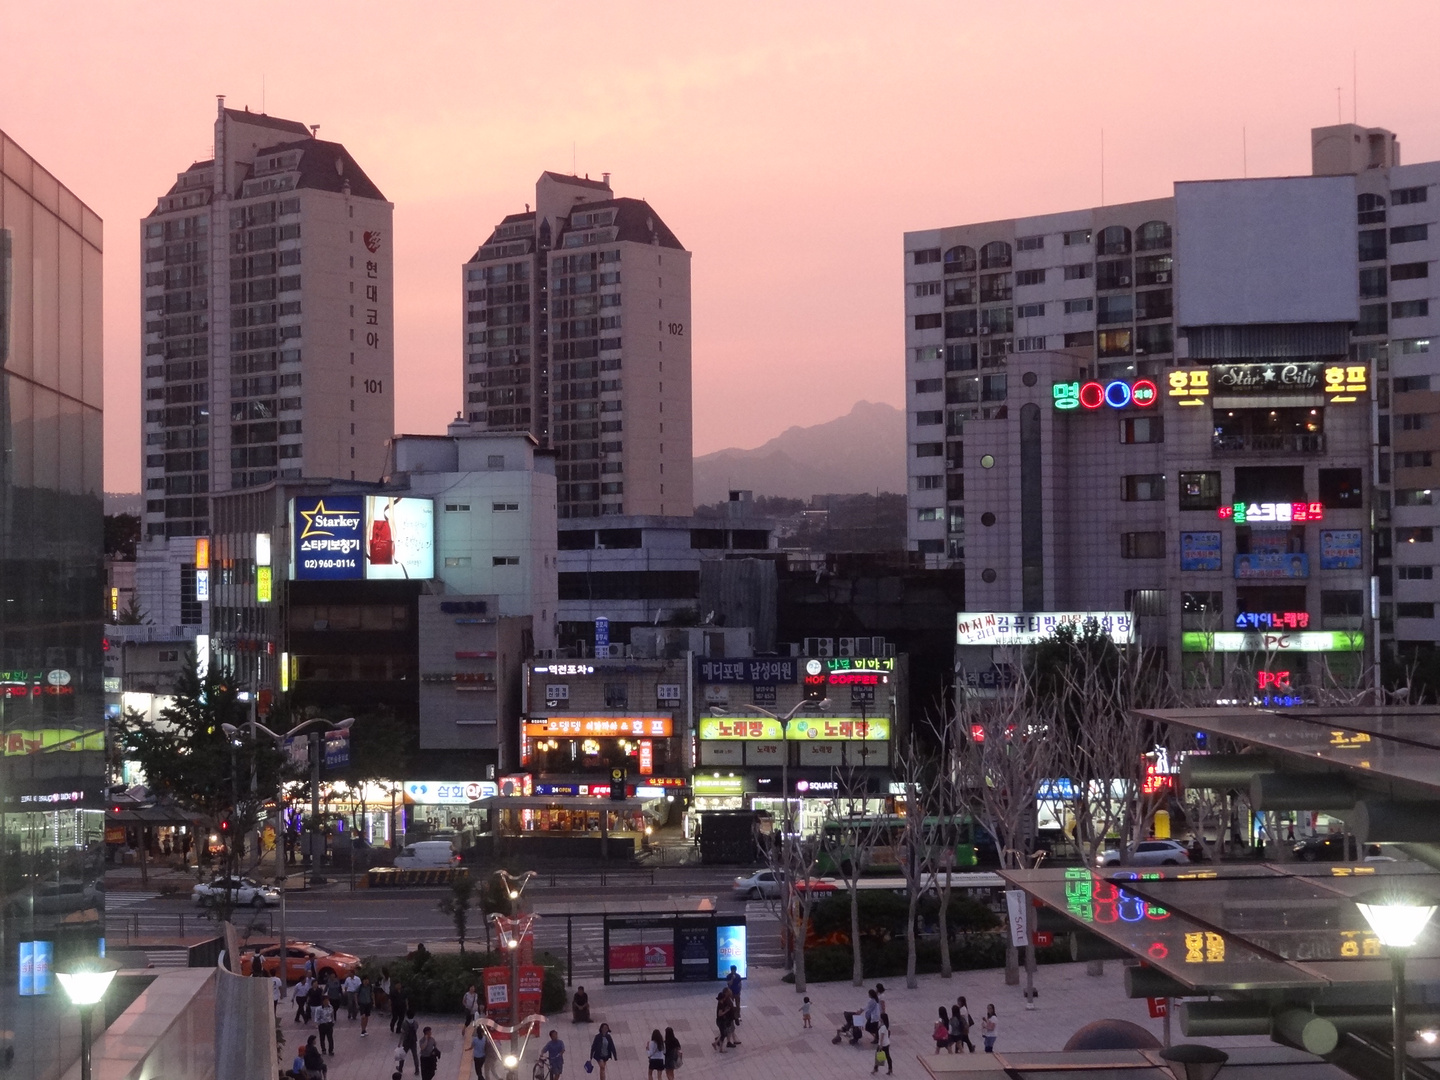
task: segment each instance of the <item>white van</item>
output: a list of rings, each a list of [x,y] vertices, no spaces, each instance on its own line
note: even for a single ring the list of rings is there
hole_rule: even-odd
[[[428,840],[406,845],[395,859],[393,864],[397,868],[421,868],[430,869],[447,867],[453,864],[456,858],[452,845],[448,840]]]

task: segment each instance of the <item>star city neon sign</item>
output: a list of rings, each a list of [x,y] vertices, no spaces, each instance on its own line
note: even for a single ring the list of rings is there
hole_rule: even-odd
[[[1097,410],[1104,406],[1119,410],[1131,405],[1143,408],[1152,407],[1159,399],[1159,392],[1155,383],[1148,379],[1139,379],[1132,382],[1122,380],[1056,383],[1052,385],[1053,403],[1057,410],[1068,411],[1080,408],[1091,411]]]

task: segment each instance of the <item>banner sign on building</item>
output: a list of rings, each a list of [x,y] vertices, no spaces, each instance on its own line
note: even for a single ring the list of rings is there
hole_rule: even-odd
[[[333,495],[298,497],[292,501],[293,575],[296,580],[380,580],[395,579],[426,580],[434,577],[434,538],[433,505],[430,499],[383,496]]]
[[[1239,579],[1253,580],[1260,579],[1305,579],[1309,577],[1308,554],[1261,552],[1234,556],[1234,578]]]
[[[1220,571],[1222,567],[1221,534],[1217,531],[1205,532],[1181,532],[1180,567],[1182,571]]]
[[[1358,631],[1325,631],[1219,632],[1187,631],[1182,633],[1182,652],[1364,652],[1364,634]]]
[[[397,579],[426,580],[434,577],[434,505],[430,499],[370,496],[365,498],[366,516],[365,578],[369,580]]]
[[[964,612],[957,614],[957,645],[1032,645],[1050,637],[1063,626],[1071,626],[1081,631],[1085,624],[1092,621],[1115,642],[1123,644],[1131,642],[1133,629],[1131,613],[1122,611],[1098,612],[984,613]]]
[[[797,661],[793,658],[744,658],[738,659],[703,659],[698,661],[699,681],[705,683],[780,684],[793,684],[797,678]]]
[[[324,766],[327,770],[345,768],[350,765],[350,733],[347,729],[343,731],[326,731],[323,736],[324,742]]]
[[[404,797],[407,802],[426,805],[467,804],[477,799],[495,797],[499,792],[498,784],[493,781],[413,781],[404,783]]]
[[[700,717],[698,737],[703,740],[779,740],[784,738],[782,725],[779,719],[754,717]]]
[[[1211,367],[1211,385],[1215,395],[1236,394],[1321,394],[1324,365],[1318,362],[1277,362],[1266,363],[1216,364]]]
[[[7,756],[23,756],[45,752],[104,751],[104,732],[100,730],[84,732],[72,729],[20,729],[0,732],[0,754]]]
[[[786,725],[786,739],[791,741],[844,740],[888,741],[890,737],[890,723],[887,717],[866,718],[806,717],[791,718]]]
[[[602,717],[559,716],[555,717],[533,717],[524,723],[524,735],[531,737],[670,737],[673,733],[673,720],[668,717]]]
[[[1360,569],[1362,565],[1362,530],[1320,530],[1320,566],[1321,570],[1344,569]]]

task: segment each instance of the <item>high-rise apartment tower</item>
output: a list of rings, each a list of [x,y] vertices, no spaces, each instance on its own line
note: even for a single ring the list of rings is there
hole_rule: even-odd
[[[690,254],[645,200],[614,197],[607,173],[603,181],[544,172],[537,182],[535,208],[504,217],[464,267],[464,419],[482,431],[527,431],[555,451],[560,519],[610,515],[688,515],[693,509],[691,377]]]
[[[378,480],[384,470],[394,411],[392,206],[342,145],[317,138],[318,127],[225,107],[221,97],[214,133],[214,157],[185,169],[142,222],[144,537],[151,538],[202,536],[209,532],[209,494],[302,476]]]

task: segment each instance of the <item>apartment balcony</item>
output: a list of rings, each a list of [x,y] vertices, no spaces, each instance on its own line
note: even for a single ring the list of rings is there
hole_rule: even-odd
[[[1274,454],[1313,455],[1324,454],[1326,447],[1325,434],[1321,432],[1280,434],[1262,433],[1236,434],[1217,434],[1212,437],[1212,452],[1218,454],[1269,453]]]

